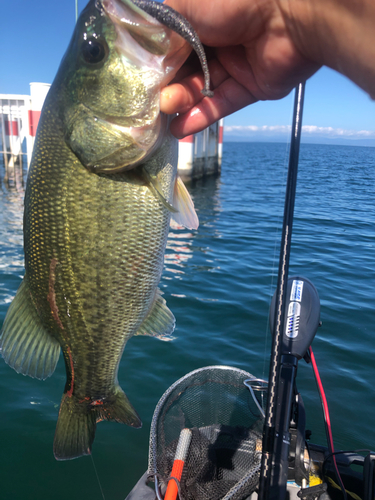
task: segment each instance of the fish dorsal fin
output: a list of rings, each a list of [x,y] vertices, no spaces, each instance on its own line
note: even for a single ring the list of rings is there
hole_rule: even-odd
[[[0,346],[5,362],[19,373],[40,379],[44,379],[50,376],[54,372],[60,353],[60,345],[43,327],[37,312],[33,304],[28,286],[26,276],[20,286],[15,297],[12,302],[7,313],[0,336]]]
[[[194,204],[187,189],[186,188],[181,178],[178,176],[175,183],[174,190],[173,205],[176,210],[177,208],[177,213],[173,213],[172,217],[175,222],[184,226],[189,229],[197,229],[199,225],[199,221],[194,207]]]
[[[137,335],[146,335],[153,336],[166,341],[173,340],[172,334],[175,327],[175,318],[173,314],[167,306],[165,300],[162,296],[162,292],[157,288],[154,301],[149,313],[148,314],[138,330]]]

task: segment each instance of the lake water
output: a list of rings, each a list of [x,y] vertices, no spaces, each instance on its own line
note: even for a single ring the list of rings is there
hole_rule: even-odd
[[[221,177],[202,180],[189,187],[201,222],[198,231],[171,229],[161,286],[165,297],[177,320],[176,341],[162,342],[152,338],[134,337],[128,343],[120,366],[119,381],[143,420],[143,428],[139,430],[108,422],[98,424],[92,459],[88,457],[66,462],[54,461],[52,446],[59,405],[65,382],[65,371],[61,357],[54,376],[43,382],[19,375],[0,361],[0,498],[15,500],[62,500],[103,499],[95,472],[95,465],[106,500],[123,500],[147,467],[149,427],[155,405],[165,390],[180,377],[199,367],[220,364],[242,368],[259,377],[268,377],[268,363],[271,340],[268,325],[268,309],[276,283],[287,165],[287,146],[282,144],[252,143],[225,143]],[[375,448],[375,361],[375,148],[311,145],[301,144],[290,274],[302,274],[314,283],[320,295],[322,326],[312,344],[329,403],[335,447],[343,449]],[[10,192],[4,188],[0,192],[0,327],[23,276],[22,221],[23,192]],[[320,403],[310,365],[300,362],[297,384],[304,398],[307,414],[307,428],[312,429],[312,442],[326,444]]]

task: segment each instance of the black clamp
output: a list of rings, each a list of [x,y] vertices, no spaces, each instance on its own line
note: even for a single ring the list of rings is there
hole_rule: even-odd
[[[302,500],[328,500],[329,498],[328,494],[326,493],[327,491],[327,485],[326,483],[323,483],[310,487],[305,488],[301,488],[297,495]]]

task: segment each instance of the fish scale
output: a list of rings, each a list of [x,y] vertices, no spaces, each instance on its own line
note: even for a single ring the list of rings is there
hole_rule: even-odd
[[[127,182],[133,174],[97,175],[89,172],[77,162],[71,162],[69,149],[63,145],[59,150],[60,159],[67,158],[64,168],[60,166],[49,173],[60,190],[68,194],[58,204],[65,209],[58,210],[54,198],[49,192],[39,193],[40,176],[44,177],[44,170],[50,169],[48,159],[37,164],[39,174],[34,178],[32,166],[26,200],[26,205],[34,203],[34,185],[37,191],[38,207],[49,216],[44,222],[45,231],[43,236],[37,236],[34,226],[37,222],[33,215],[26,217],[26,224],[33,235],[32,244],[44,249],[43,255],[32,252],[26,262],[26,271],[32,291],[42,275],[45,283],[50,282],[50,265],[52,258],[57,261],[54,289],[56,296],[56,303],[66,334],[62,334],[53,319],[52,329],[60,342],[67,335],[74,351],[74,332],[78,331],[96,343],[100,342],[100,331],[103,324],[115,331],[123,330],[126,338],[132,335],[148,309],[161,274],[164,249],[170,214],[145,185]],[[38,286],[34,296],[38,301],[43,315],[50,316],[50,304],[45,301],[46,287],[39,293]],[[44,141],[44,130],[49,130],[50,125],[47,121],[45,128],[41,125],[39,140]],[[138,210],[129,212],[128,207],[134,207]],[[58,233],[63,243],[55,238]],[[81,186],[85,186],[83,196]],[[60,275],[64,280],[60,285]],[[26,256],[30,255],[26,247]]]
[[[170,213],[145,184],[141,176],[131,171],[112,175],[92,173],[80,164],[58,134],[52,141],[50,130],[56,128],[50,117],[56,115],[49,113],[48,102],[53,99],[53,94],[47,98],[45,113],[41,120],[36,146],[36,152],[47,136],[53,158],[58,150],[59,164],[48,154],[36,154],[32,163],[25,201],[26,206],[25,223],[30,235],[29,243],[25,244],[27,281],[38,311],[49,331],[62,347],[67,368],[67,381],[63,402],[68,394],[82,402],[89,401],[94,409],[107,400],[112,402],[118,389],[117,380],[118,366],[127,340],[135,334],[152,306],[163,265],[163,258],[169,224]],[[150,162],[148,171],[155,174],[159,170],[160,183],[167,200],[172,199],[172,189],[176,175],[174,140],[167,135],[164,148]],[[46,177],[50,178],[48,190],[40,190]],[[134,409],[133,425],[140,425]]]
[[[7,313],[0,336],[0,346],[4,360],[19,373],[44,380],[54,372],[61,349],[64,357],[67,379],[61,402],[54,442],[54,454],[59,461],[90,454],[98,420],[111,420],[137,427],[141,427],[141,420],[117,382],[118,367],[127,341],[135,334],[169,338],[174,329],[175,319],[157,287],[161,276],[171,213],[175,220],[191,228],[197,228],[198,222],[191,199],[177,175],[177,141],[168,131],[168,122],[159,111],[160,89],[171,70],[171,57],[177,70],[188,54],[183,40],[171,36],[170,30],[152,19],[128,0],[91,0],[78,21],[73,37],[45,101],[38,127],[25,195],[24,230],[25,276]],[[145,44],[150,28],[160,36]],[[135,23],[124,22],[124,16],[129,16]],[[128,29],[136,30],[136,36],[129,36]],[[148,46],[152,47],[152,53],[146,54]]]

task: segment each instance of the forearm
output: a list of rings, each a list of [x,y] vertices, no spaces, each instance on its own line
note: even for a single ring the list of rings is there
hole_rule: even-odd
[[[375,100],[375,0],[277,0],[291,38],[303,56],[319,64],[323,64],[345,75],[367,92]]]

